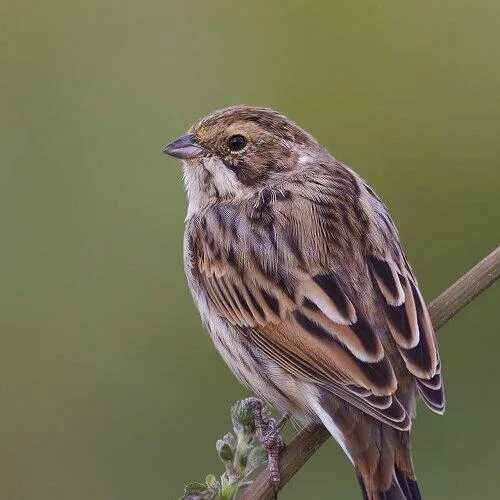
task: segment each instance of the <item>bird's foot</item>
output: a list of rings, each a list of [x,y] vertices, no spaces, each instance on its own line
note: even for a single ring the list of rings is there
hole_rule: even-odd
[[[255,421],[256,433],[263,447],[266,451],[268,456],[268,461],[269,477],[276,493],[280,484],[279,457],[280,451],[285,447],[284,442],[281,436],[281,431],[289,418],[289,414],[285,414],[277,423],[275,419],[269,418],[264,414],[264,409],[261,401],[256,398],[247,398],[252,400],[251,403],[253,407]]]

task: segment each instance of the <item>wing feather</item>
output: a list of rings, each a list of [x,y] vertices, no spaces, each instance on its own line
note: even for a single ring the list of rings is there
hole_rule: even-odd
[[[274,212],[272,202],[257,212],[253,203],[248,207],[221,203],[206,214],[197,228],[194,264],[199,282],[216,312],[251,338],[255,345],[288,373],[322,387],[368,414],[399,429],[409,429],[411,411],[401,403],[398,382],[402,367],[406,367],[409,379],[413,376],[422,399],[433,411],[444,411],[444,395],[433,329],[428,312],[412,273],[397,240],[397,233],[389,217],[383,212],[380,225],[367,226],[366,234],[352,227],[352,217],[364,218],[360,209],[352,206],[338,210],[339,199],[335,199],[336,188],[321,189],[319,180],[312,182],[318,189],[316,196],[304,196],[294,224],[292,196],[287,196],[286,210],[277,208]],[[301,231],[300,220],[310,220],[307,232]],[[351,270],[343,260],[354,263],[358,266]],[[377,247],[372,241],[386,241]],[[399,352],[400,362],[392,357]],[[358,247],[352,245],[352,240],[358,241]]]
[[[388,327],[398,346],[401,354],[409,371],[418,378],[429,379],[435,375],[437,367],[437,349],[433,327],[425,304],[414,279],[406,269],[397,266],[396,262],[390,258],[382,259],[369,256],[368,261],[380,293],[386,302],[385,309]]]
[[[296,376],[319,385],[361,410],[379,420],[401,430],[408,430],[411,424],[409,415],[394,395],[376,396],[369,390],[353,384],[352,379],[344,374],[337,371],[331,366],[327,369],[323,366],[315,366],[304,360],[303,353],[297,353],[281,343],[277,343],[269,336],[258,330],[253,330],[251,335],[257,345],[265,352],[278,364]]]
[[[198,265],[199,279],[218,314],[236,326],[247,329],[256,345],[280,366],[291,374],[318,384],[367,413],[398,428],[405,429],[409,427],[409,418],[394,394],[397,388],[396,375],[380,340],[369,321],[354,305],[333,271],[308,273],[303,269],[289,269],[273,275],[271,270],[255,263],[253,259],[246,259],[244,267],[242,258],[236,259],[240,265],[221,265],[220,260],[235,261],[223,244],[216,248],[217,241],[212,238],[209,245],[202,240],[198,241]]]
[[[431,320],[427,308],[412,272],[398,243],[392,256],[378,257],[371,255],[367,257],[371,273],[377,286],[381,299],[385,304],[384,309],[388,326],[408,370],[415,378],[417,390],[425,404],[432,410],[438,413],[443,413],[445,408],[445,399],[435,335]]]

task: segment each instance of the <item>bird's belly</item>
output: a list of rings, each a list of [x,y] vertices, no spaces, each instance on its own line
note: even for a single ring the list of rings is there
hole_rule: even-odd
[[[209,333],[216,348],[232,372],[240,382],[255,394],[281,411],[290,413],[296,419],[305,424],[316,420],[307,403],[308,393],[316,391],[313,385],[290,375],[282,369],[256,346],[242,329],[236,327],[210,309],[206,302],[200,301],[198,305],[202,319]]]

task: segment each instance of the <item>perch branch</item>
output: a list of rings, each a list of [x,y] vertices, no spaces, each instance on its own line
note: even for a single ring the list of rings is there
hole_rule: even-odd
[[[437,330],[452,318],[455,314],[496,281],[500,275],[500,247],[498,247],[459,279],[438,297],[430,303],[429,310],[435,330]],[[286,446],[280,455],[280,471],[281,479],[279,490],[288,482],[329,437],[328,431],[323,426],[310,426],[300,431],[290,444]],[[269,478],[269,471],[264,469],[242,495],[242,500],[269,500],[274,498],[275,492]]]

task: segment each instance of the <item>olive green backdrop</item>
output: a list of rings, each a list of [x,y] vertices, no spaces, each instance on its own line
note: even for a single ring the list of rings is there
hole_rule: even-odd
[[[182,133],[199,116],[232,103],[274,106],[301,124],[341,159],[364,176],[389,205],[426,297],[430,300],[499,243],[500,3],[495,1],[218,2],[100,0],[47,2],[2,0],[0,8],[0,496],[4,500],[165,500],[180,497],[184,483],[221,470],[214,449],[215,440],[229,429],[228,405],[247,395],[223,365],[202,328],[184,281],[181,252],[185,201],[178,162],[159,153],[162,145]],[[413,439],[417,472],[425,498],[486,499],[498,496],[500,433],[498,418],[499,287],[490,290],[439,332],[449,405],[444,418],[420,408]],[[283,491],[283,499],[359,498],[354,474],[336,443],[328,443]]]

